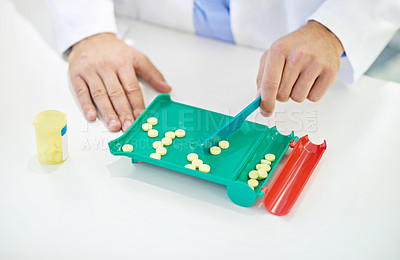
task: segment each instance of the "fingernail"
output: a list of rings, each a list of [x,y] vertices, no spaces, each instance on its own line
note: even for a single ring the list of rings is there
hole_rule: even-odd
[[[270,117],[272,114],[273,113],[261,111],[262,116],[266,117]]]
[[[96,116],[96,114],[94,110],[90,110],[86,112],[86,118],[89,120],[94,120]]]
[[[114,119],[110,121],[109,120],[108,127],[109,128],[111,128],[113,130],[118,130],[116,129],[120,127],[120,126],[118,121]]]
[[[132,124],[131,120],[126,120],[124,123],[123,127],[124,131],[127,131]]]

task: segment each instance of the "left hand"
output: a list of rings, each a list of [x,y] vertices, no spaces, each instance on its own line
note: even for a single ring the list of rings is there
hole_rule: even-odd
[[[261,101],[260,108],[263,116],[270,116],[274,110],[276,100],[285,102],[290,98],[296,102],[303,102],[306,98],[312,101],[316,101],[320,100],[328,89],[335,82],[340,66],[340,57],[344,53],[344,49],[338,38],[330,31],[325,27],[319,23],[314,21],[309,21],[305,26],[275,41],[267,51],[262,55],[257,81],[258,91],[261,96]]]

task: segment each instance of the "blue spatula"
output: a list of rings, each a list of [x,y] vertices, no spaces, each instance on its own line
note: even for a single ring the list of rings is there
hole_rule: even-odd
[[[218,145],[218,142],[226,139],[235,132],[240,129],[242,125],[248,116],[251,114],[260,106],[261,96],[257,98],[245,108],[241,111],[233,118],[222,127],[218,130],[201,144],[203,151],[205,152],[213,146]]]

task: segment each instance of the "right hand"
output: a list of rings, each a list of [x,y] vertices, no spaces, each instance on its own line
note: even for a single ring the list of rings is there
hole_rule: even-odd
[[[69,72],[72,84],[86,119],[93,122],[97,116],[95,105],[98,109],[107,127],[111,131],[119,131],[122,127],[122,131],[126,131],[145,108],[142,92],[138,82],[137,75],[148,81],[157,91],[164,93],[170,92],[171,88],[166,82],[162,75],[155,67],[146,56],[134,48],[127,45],[113,34],[109,33],[103,33],[92,36],[81,41],[73,46],[68,60],[69,64]]]

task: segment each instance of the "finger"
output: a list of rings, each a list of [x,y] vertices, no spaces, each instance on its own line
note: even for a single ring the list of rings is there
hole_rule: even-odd
[[[121,124],[116,114],[108,96],[106,89],[101,79],[97,74],[93,72],[93,73],[86,74],[85,78],[84,78],[88,85],[92,98],[98,109],[105,123],[110,131],[119,131],[121,128]]]
[[[299,64],[296,64],[292,62],[288,59],[285,64],[281,81],[277,94],[276,99],[279,101],[284,102],[288,101],[293,88],[295,84],[299,77],[300,72],[300,68]]]
[[[134,68],[137,74],[144,78],[146,80],[151,84],[154,89],[162,93],[169,93],[172,89],[166,82],[163,76],[150,61],[147,57],[143,57],[145,58],[140,58]]]
[[[260,105],[262,116],[270,116],[274,110],[276,97],[279,85],[280,85],[282,73],[284,66],[285,62],[285,58],[281,51],[277,50],[270,50],[267,55],[265,63],[263,76],[261,84],[261,101]]]
[[[93,121],[97,118],[97,113],[93,103],[91,99],[90,94],[88,87],[83,79],[79,76],[73,76],[72,78],[71,76],[71,81],[81,107],[86,119],[89,121]]]
[[[266,51],[262,56],[260,60],[260,63],[257,78],[256,82],[257,84],[257,98],[260,94],[260,88],[264,72],[265,65],[265,61],[267,54],[268,56],[268,51]]]
[[[137,78],[133,67],[127,66],[125,67],[121,67],[118,71],[118,76],[124,88],[126,94],[130,102],[133,112],[134,117],[135,119],[142,113],[145,108],[144,100],[143,99],[143,95]]]
[[[131,126],[134,120],[130,106],[124,90],[117,76],[116,72],[110,69],[108,69],[101,72],[100,76],[105,86],[114,109],[118,115],[120,121],[122,125],[122,130],[125,131]]]
[[[307,97],[315,81],[320,73],[320,69],[313,66],[308,66],[301,72],[299,77],[293,87],[290,97],[293,101],[298,102],[303,102]]]
[[[329,71],[323,71],[318,77],[315,82],[310,91],[307,97],[309,100],[315,102],[321,99],[330,87],[332,86],[336,79],[337,75],[336,73]]]

